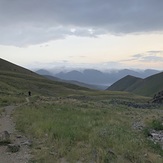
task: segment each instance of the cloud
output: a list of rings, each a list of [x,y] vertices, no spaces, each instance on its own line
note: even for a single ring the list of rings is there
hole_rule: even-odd
[[[163,15],[163,9],[162,11],[163,1],[161,0],[137,0],[133,1],[129,0],[84,0],[39,0],[0,0],[0,44],[21,46],[41,43],[49,41],[49,40],[62,39],[69,35],[83,36],[92,37],[96,37],[101,34],[111,33],[112,34],[124,34],[128,33],[151,32],[163,32],[163,23],[162,19]]]
[[[39,62],[33,62],[29,64],[26,64],[25,67],[33,70],[44,69],[53,70],[54,73],[62,71],[78,70],[91,69],[95,69],[108,72],[108,71],[125,68],[127,67],[126,65],[119,62],[109,62],[93,63],[95,64],[89,63],[73,63],[72,61],[68,60],[60,60],[53,62],[45,62],[47,63]]]
[[[142,62],[163,62],[163,51],[147,51],[147,52],[143,54],[142,52],[142,54],[138,54],[134,55],[128,60],[126,61],[132,61],[136,60]]]

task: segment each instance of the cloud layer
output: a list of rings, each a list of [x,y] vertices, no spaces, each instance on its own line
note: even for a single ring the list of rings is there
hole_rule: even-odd
[[[163,51],[149,51],[143,54],[139,54],[133,55],[130,61],[134,61],[135,60],[143,62],[163,62]]]
[[[140,32],[163,32],[163,20],[162,22],[163,14],[163,1],[161,0],[116,0],[48,0],[0,0],[0,44],[21,46],[33,44],[42,43],[51,40],[62,39],[69,35],[95,37],[101,34],[111,33],[112,34],[141,33]]]

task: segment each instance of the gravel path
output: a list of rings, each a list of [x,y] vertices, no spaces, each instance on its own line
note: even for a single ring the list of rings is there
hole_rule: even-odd
[[[7,145],[0,145],[0,163],[27,163],[30,159],[31,158],[29,146],[30,146],[30,141],[24,136],[18,132],[15,128],[15,124],[13,121],[12,114],[15,108],[17,107],[11,106],[6,106],[8,107],[4,107],[4,111],[0,117],[0,133],[2,133],[5,131],[7,131],[10,135],[11,142],[12,144],[16,144],[20,145],[20,150],[17,152],[13,153],[8,151],[7,149],[8,149]]]

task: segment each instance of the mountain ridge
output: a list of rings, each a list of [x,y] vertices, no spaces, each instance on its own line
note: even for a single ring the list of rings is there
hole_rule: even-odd
[[[125,90],[129,87],[127,86],[131,86],[135,83],[141,80],[144,80],[141,78],[136,77],[129,75],[126,76],[116,82],[108,88],[107,89],[107,90],[116,91],[127,91]]]
[[[127,76],[121,79],[113,84],[109,87],[108,86],[107,90],[116,91],[123,91],[130,92],[141,95],[146,96],[153,96],[160,91],[163,90],[163,72],[161,72],[154,75],[152,75],[144,79],[138,78],[131,76]]]
[[[82,71],[74,70],[66,72],[60,71],[62,72],[56,73],[54,73],[51,71],[46,70],[47,72],[46,76],[47,75],[50,73],[53,75],[50,75],[64,80],[72,80],[88,84],[101,85],[106,86],[106,88],[110,85],[114,83],[127,75],[130,75],[141,78],[145,78],[152,75],[160,72],[161,71],[151,69],[147,69],[143,71],[126,69],[119,70],[107,72],[103,72],[95,69],[85,69]],[[45,73],[43,73],[40,75],[45,75]]]

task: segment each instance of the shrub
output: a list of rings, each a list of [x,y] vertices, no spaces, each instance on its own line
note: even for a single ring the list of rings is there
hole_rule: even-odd
[[[159,120],[153,120],[151,124],[152,129],[159,131],[157,130],[163,130],[163,125],[161,121]]]

